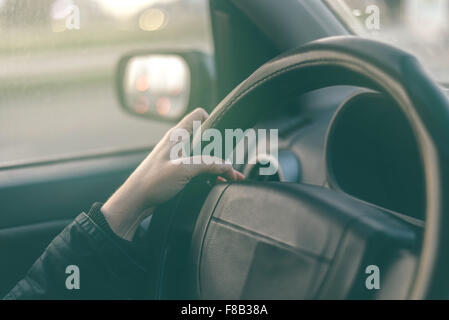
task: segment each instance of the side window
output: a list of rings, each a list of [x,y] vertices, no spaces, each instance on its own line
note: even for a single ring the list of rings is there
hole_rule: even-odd
[[[117,61],[124,54],[134,50],[164,47],[171,49],[186,47],[207,52],[212,50],[207,0],[0,0],[0,164],[87,153],[150,146],[157,142],[170,125],[165,123],[133,117],[120,109],[114,90],[114,72]]]

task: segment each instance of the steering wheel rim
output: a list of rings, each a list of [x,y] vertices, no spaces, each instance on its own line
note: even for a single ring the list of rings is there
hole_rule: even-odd
[[[364,86],[384,93],[396,101],[412,127],[419,149],[424,169],[426,198],[426,219],[421,252],[412,286],[408,296],[412,299],[445,298],[448,294],[449,278],[446,274],[449,263],[449,216],[444,214],[449,208],[449,103],[439,88],[424,72],[415,58],[406,52],[385,44],[370,40],[344,36],[324,39],[310,43],[298,49],[283,55],[269,62],[260,68],[231,92],[214,110],[210,116],[202,125],[202,131],[211,128],[222,130],[226,128],[238,128],[245,129],[251,127],[256,121],[252,114],[264,114],[258,107],[272,105],[277,97],[282,97],[334,85],[351,85]],[[155,223],[151,229],[161,229],[159,224]],[[171,217],[176,215],[172,206]],[[296,84],[286,86],[285,82]]]

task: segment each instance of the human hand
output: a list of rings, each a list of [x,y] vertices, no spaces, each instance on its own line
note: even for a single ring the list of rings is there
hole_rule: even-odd
[[[244,176],[233,168],[231,164],[223,161],[214,161],[209,165],[210,161],[203,161],[199,164],[194,165],[195,161],[190,161],[190,165],[170,160],[170,152],[174,142],[170,141],[171,132],[177,129],[185,129],[192,134],[193,128],[193,121],[203,121],[207,119],[208,115],[204,109],[196,109],[185,117],[174,127],[168,131],[152,151],[123,184],[108,200],[101,209],[112,230],[121,237],[131,241],[141,221],[152,213],[157,206],[169,200],[182,190],[191,179],[200,174],[207,173],[219,176],[220,181],[227,179],[232,181],[243,180]]]

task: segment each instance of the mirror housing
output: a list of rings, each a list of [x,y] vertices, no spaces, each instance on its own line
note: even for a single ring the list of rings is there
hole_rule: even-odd
[[[122,57],[119,61],[116,72],[116,90],[120,104],[124,110],[136,116],[165,121],[176,122],[189,112],[198,107],[209,109],[215,105],[215,90],[213,72],[213,60],[212,56],[196,51],[153,51],[145,51],[133,52]]]

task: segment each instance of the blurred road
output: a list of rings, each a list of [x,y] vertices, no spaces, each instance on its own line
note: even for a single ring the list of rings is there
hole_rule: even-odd
[[[100,48],[85,50],[72,50],[68,52],[56,52],[28,55],[18,55],[0,58],[0,104],[0,165],[18,160],[30,160],[68,155],[78,155],[82,153],[116,149],[123,149],[155,145],[170,126],[169,124],[135,117],[123,111],[117,101],[114,86],[114,72],[116,63],[122,54],[138,48],[132,49],[128,46],[124,48]],[[203,43],[189,42],[188,47],[204,50],[208,50]],[[158,45],[178,49],[188,46],[177,43],[172,45],[162,44]]]
[[[169,126],[165,124],[138,118],[124,113],[118,105],[112,88],[109,84],[91,85],[72,88],[68,91],[46,92],[47,93],[38,92],[1,103],[0,112],[0,125],[1,129],[0,142],[0,164],[14,160],[28,159],[84,153],[85,152],[105,150],[112,148],[128,148],[136,146],[150,146],[157,142]]]

